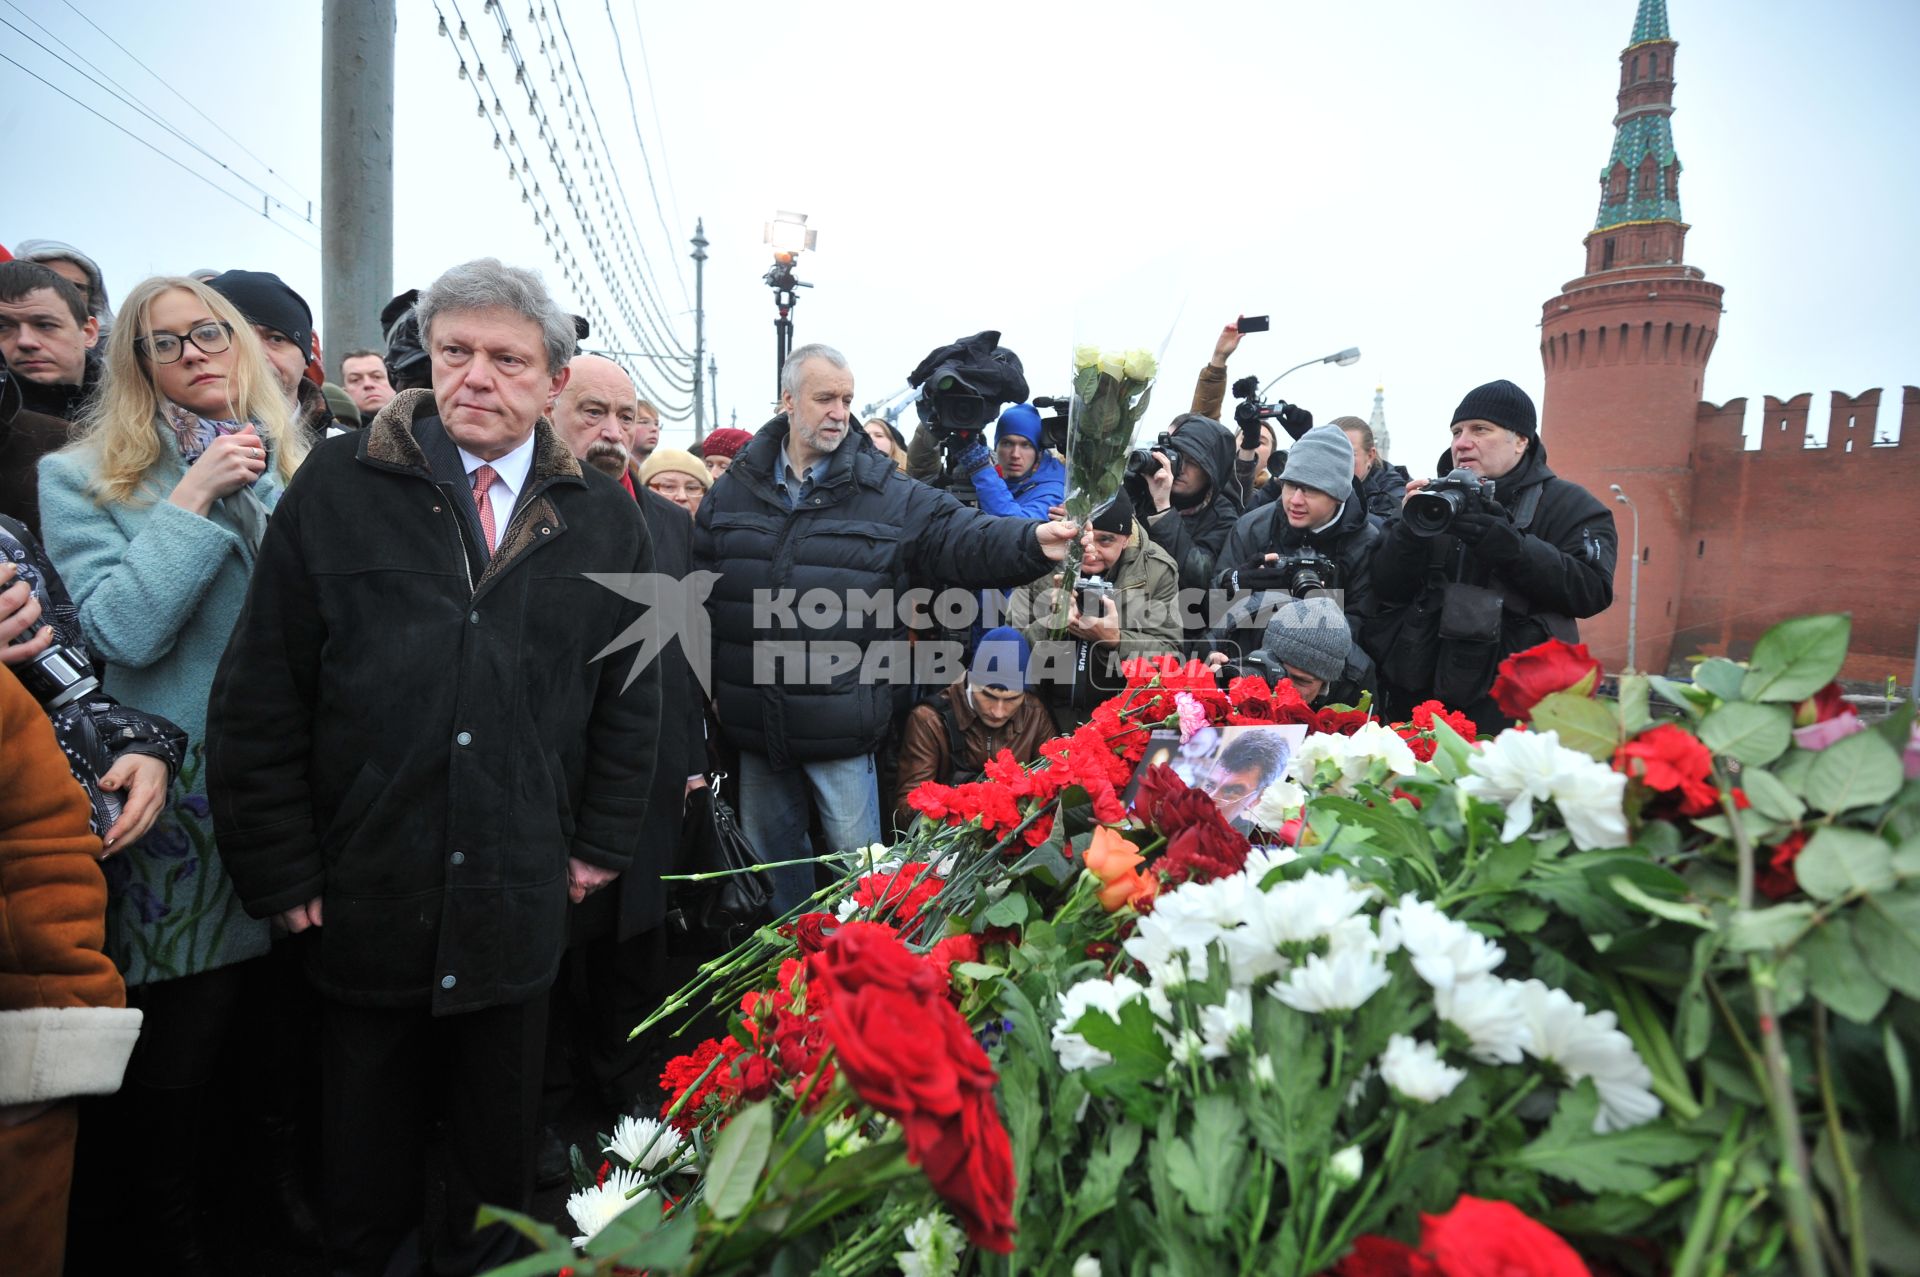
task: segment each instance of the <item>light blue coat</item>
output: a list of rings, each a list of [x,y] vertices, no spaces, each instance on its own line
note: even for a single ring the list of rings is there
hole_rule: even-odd
[[[111,856],[102,864],[111,888],[106,945],[130,986],[202,972],[266,953],[270,944],[269,925],[244,914],[215,847],[202,776],[208,697],[216,669],[243,606],[255,556],[243,529],[260,517],[237,497],[219,499],[204,519],[165,500],[186,471],[170,432],[157,422],[165,450],[135,502],[99,505],[89,487],[97,466],[84,445],[43,457],[38,465],[43,544],[72,594],[86,638],[108,667],[102,685],[122,702],[170,719],[189,734],[189,753],[165,810],[143,841]],[[270,455],[267,470],[251,492],[268,511],[281,493]]]

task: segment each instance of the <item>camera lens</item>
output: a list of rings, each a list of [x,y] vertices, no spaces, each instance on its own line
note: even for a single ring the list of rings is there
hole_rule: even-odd
[[[1403,519],[1409,531],[1419,537],[1431,537],[1446,532],[1452,523],[1462,499],[1461,494],[1454,491],[1427,491],[1416,493],[1407,499],[1403,507]]]

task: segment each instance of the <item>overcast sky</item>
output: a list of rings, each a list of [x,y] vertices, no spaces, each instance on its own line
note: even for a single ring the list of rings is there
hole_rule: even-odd
[[[758,427],[773,399],[773,312],[761,226],[780,207],[808,213],[820,246],[802,258],[797,340],[835,343],[852,359],[861,403],[892,392],[929,347],[987,327],[1023,357],[1034,395],[1065,391],[1074,342],[1166,348],[1154,419],[1179,411],[1222,323],[1241,313],[1273,315],[1272,333],[1246,339],[1232,369],[1261,375],[1356,344],[1358,365],[1300,370],[1277,389],[1321,418],[1367,413],[1382,382],[1395,458],[1427,474],[1455,402],[1473,384],[1505,375],[1540,395],[1540,305],[1582,269],[1635,0],[1153,4],[659,4],[643,0],[546,0],[548,23],[528,19],[528,0],[504,0],[504,11],[556,123],[561,111],[538,41],[563,16],[653,277],[680,341],[692,347],[692,264],[683,258],[697,216],[711,241],[705,293],[722,420]],[[1908,0],[1671,0],[1688,259],[1725,287],[1727,309],[1704,389],[1710,400],[1812,391],[1822,425],[1826,392],[1920,382],[1913,133],[1920,120],[1920,5]],[[260,217],[258,185],[304,211],[319,194],[320,3],[0,0],[0,51],[234,193],[224,196],[15,66],[0,60],[0,146],[10,161],[0,243],[41,235],[75,241],[100,259],[116,298],[142,275],[211,266],[276,270],[319,308],[318,224]],[[540,269],[566,302],[576,305],[456,67],[472,50],[439,35],[431,0],[399,0],[395,287],[424,284],[448,264],[487,253]],[[29,43],[24,31],[139,100],[231,171],[225,171]],[[509,87],[511,63],[482,0],[459,4],[492,78]],[[518,94],[499,94],[545,190],[559,185]],[[643,170],[610,22],[616,22],[669,239]],[[556,197],[567,235],[587,261],[584,235]],[[1880,424],[1897,429],[1897,390]]]

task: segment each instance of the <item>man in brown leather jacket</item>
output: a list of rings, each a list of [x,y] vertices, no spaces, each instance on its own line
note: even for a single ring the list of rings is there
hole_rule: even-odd
[[[895,828],[903,828],[916,815],[907,802],[914,788],[926,780],[950,784],[975,777],[1001,749],[1009,749],[1020,763],[1037,758],[1039,746],[1055,734],[1051,716],[1039,699],[1026,691],[1026,671],[1031,649],[1019,632],[1009,626],[988,630],[977,647],[968,674],[916,707],[909,714],[901,743],[894,807]]]

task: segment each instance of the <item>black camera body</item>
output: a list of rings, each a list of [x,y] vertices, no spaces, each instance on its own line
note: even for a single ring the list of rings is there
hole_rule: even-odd
[[[1227,577],[1231,593],[1249,592],[1254,593],[1283,592],[1295,598],[1303,598],[1340,589],[1339,567],[1326,556],[1316,551],[1305,550],[1279,557],[1278,562],[1268,563],[1263,560],[1231,571]]]
[[[31,692],[47,711],[52,712],[100,689],[88,653],[64,644],[54,644],[23,665],[12,667],[24,687]],[[18,644],[23,640],[17,637],[13,643]]]
[[[1270,403],[1262,403],[1259,399],[1259,380],[1257,376],[1247,376],[1234,382],[1230,390],[1237,401],[1234,410],[1234,422],[1244,432],[1249,425],[1268,420],[1279,420],[1290,436],[1297,439],[1312,425],[1312,414],[1285,401],[1276,399]]]
[[[1461,513],[1483,511],[1495,498],[1495,482],[1464,468],[1457,468],[1407,498],[1401,515],[1409,532],[1418,537],[1428,538],[1447,532]]]
[[[1153,453],[1158,452],[1163,455],[1172,477],[1177,480],[1183,471],[1185,458],[1180,446],[1169,432],[1162,432],[1150,448],[1136,448],[1129,453],[1125,471],[1125,481],[1139,481],[1142,485],[1160,469],[1161,462]]]
[[[1247,676],[1257,676],[1271,685],[1288,675],[1283,666],[1269,656],[1262,647],[1255,646],[1239,655],[1237,660],[1231,657],[1215,671],[1219,685],[1223,690],[1228,688],[1234,680]]]

